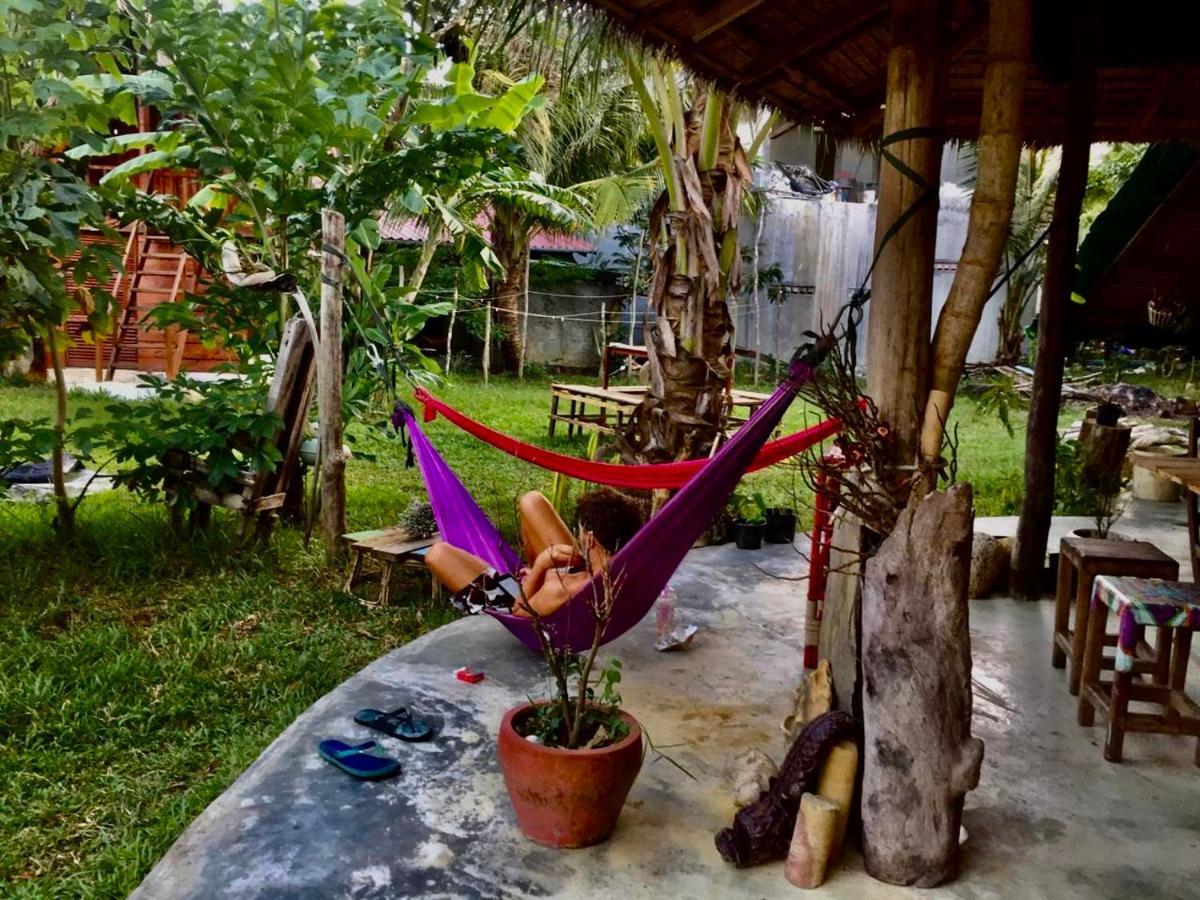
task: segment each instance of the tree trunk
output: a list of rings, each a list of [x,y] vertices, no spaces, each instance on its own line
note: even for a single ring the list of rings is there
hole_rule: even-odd
[[[520,319],[521,305],[526,289],[527,267],[531,241],[530,229],[519,214],[497,207],[492,219],[491,238],[492,248],[505,272],[495,284],[492,301],[498,312],[498,323],[502,330],[501,353],[504,369],[515,373],[521,366],[524,342]]]
[[[924,407],[927,389],[933,278],[944,107],[942,103],[945,70],[944,23],[949,20],[947,0],[894,0],[892,7],[892,44],[888,58],[883,157],[881,164],[875,238],[878,257],[873,273],[868,332],[868,392],[895,435],[895,459],[901,466],[915,462],[920,414]],[[892,135],[910,134],[900,141]]]
[[[1011,223],[1022,143],[1021,125],[1030,36],[1030,0],[992,0],[990,5],[988,61],[984,76],[984,91],[978,147],[978,177],[972,200],[967,238],[947,301],[941,311],[933,340],[931,382],[921,430],[921,455],[927,463],[939,459],[945,428],[969,350],[1002,259]]]
[[[864,859],[868,875],[888,883],[933,887],[957,875],[960,823],[965,793],[977,786],[983,754],[983,742],[971,736],[972,689],[967,590],[969,578],[973,518],[971,488],[961,484],[911,500],[892,533],[865,566],[862,615],[865,751],[862,812]]]
[[[319,435],[321,459],[321,519],[327,559],[331,562],[339,560],[343,552],[341,536],[345,531],[345,459],[343,451],[342,404],[342,253],[344,249],[344,218],[337,212],[327,209],[322,211],[322,242],[329,249],[323,253],[321,274],[320,349],[318,361],[319,417]]]
[[[1072,75],[1068,93],[1067,134],[1063,145],[1056,196],[1048,240],[1046,272],[1039,318],[1033,392],[1028,419],[1022,507],[1014,545],[1010,583],[1015,595],[1029,599],[1040,597],[1043,567],[1054,501],[1054,464],[1065,350],[1065,323],[1074,281],[1079,219],[1087,180],[1094,109],[1095,67],[1089,56],[1088,36],[1096,24],[1080,0],[1075,3]]]
[[[51,327],[47,332],[47,345],[55,377],[55,392],[56,402],[54,424],[54,443],[52,451],[52,477],[57,516],[56,521],[60,533],[67,537],[73,536],[75,523],[74,508],[66,494],[64,463],[67,409],[67,389],[63,364],[63,355],[58,344],[56,327]]]
[[[623,440],[625,454],[640,462],[660,462],[706,456],[723,426],[725,393],[733,362],[733,325],[725,299],[739,290],[740,258],[737,235],[743,189],[752,180],[749,164],[729,120],[728,104],[721,105],[718,147],[714,166],[702,171],[699,164],[700,130],[707,101],[699,94],[688,117],[686,152],[676,152],[673,161],[681,187],[683,209],[672,209],[665,193],[651,213],[650,232],[653,272],[648,294],[656,315],[646,334],[651,382],[645,400],[635,411]]]

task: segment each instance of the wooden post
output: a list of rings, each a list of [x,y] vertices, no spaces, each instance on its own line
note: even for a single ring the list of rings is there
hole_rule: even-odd
[[[530,294],[529,283],[531,253],[527,251],[525,257],[525,271],[523,305],[523,315],[520,352],[518,366],[518,379],[523,381],[528,329]]]
[[[901,466],[915,462],[920,414],[925,405],[931,324],[933,270],[943,138],[945,62],[944,34],[950,11],[945,0],[893,0],[891,19],[892,42],[889,54],[875,242],[879,255],[872,276],[868,324],[868,392],[896,435],[896,461]],[[891,136],[910,132],[911,138],[888,141]],[[903,172],[904,167],[916,174],[919,182]]]
[[[1022,507],[1012,556],[1011,587],[1016,596],[1037,600],[1041,592],[1041,582],[1054,499],[1054,462],[1065,353],[1065,326],[1074,280],[1079,218],[1086,187],[1094,112],[1095,71],[1088,39],[1094,27],[1092,14],[1081,9],[1085,4],[1079,0],[1075,3],[1072,72],[1067,98],[1067,131],[1063,145],[1054,207],[1049,232],[1045,275],[1040,306],[1032,398],[1028,418]]]
[[[601,360],[599,377],[606,382],[607,344],[607,301],[603,299],[601,308],[600,329],[600,356]]]
[[[343,552],[341,536],[345,531],[345,494],[342,416],[342,294],[341,281],[344,256],[344,216],[326,208],[322,213],[322,264],[321,268],[320,353],[318,357],[319,437],[321,452],[321,519],[327,559],[331,562],[338,560]]]
[[[760,378],[762,347],[760,277],[760,245],[764,222],[764,199],[760,196],[756,221],[755,238],[752,250],[753,255],[752,286],[753,308],[755,320],[755,349],[753,371],[753,384],[758,386]]]
[[[631,346],[635,344],[636,329],[636,310],[638,293],[637,293],[640,270],[645,244],[645,231],[643,230],[640,236],[638,250],[633,271],[630,301],[630,315],[628,335],[628,342]]]
[[[458,285],[456,280],[453,290],[452,307],[448,327],[446,347],[446,355],[444,371],[446,376],[449,376],[451,370],[452,348],[452,341],[457,310],[458,302]]]
[[[484,344],[482,361],[484,385],[488,385],[490,372],[490,360],[492,329],[492,307],[490,299],[486,301],[486,309]]]
[[[926,463],[940,460],[945,428],[968,354],[996,277],[1010,229],[1022,144],[1022,113],[1030,47],[1030,0],[992,0],[989,9],[988,61],[984,77],[984,91],[978,146],[978,172],[971,204],[969,228],[952,287],[939,316],[932,346],[930,388],[921,429],[921,454]]]

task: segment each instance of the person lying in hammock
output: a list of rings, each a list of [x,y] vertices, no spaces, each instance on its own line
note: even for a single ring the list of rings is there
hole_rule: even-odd
[[[530,616],[526,603],[541,616],[552,614],[604,569],[614,553],[634,536],[644,522],[641,510],[633,500],[611,489],[601,488],[582,494],[576,503],[580,538],[578,543],[547,498],[536,490],[521,496],[518,506],[525,559],[533,561],[518,573],[500,573],[471,553],[444,542],[435,543],[426,554],[426,564],[438,580],[452,593],[451,602],[462,611],[473,615],[489,608],[510,609],[518,615]]]

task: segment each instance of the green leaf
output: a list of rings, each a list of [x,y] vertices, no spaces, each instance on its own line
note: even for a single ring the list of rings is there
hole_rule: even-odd
[[[125,183],[131,178],[141,174],[169,167],[174,163],[172,154],[156,150],[132,158],[118,165],[104,175],[99,184],[104,185],[120,185]]]
[[[541,105],[544,100],[537,95],[546,80],[540,75],[533,74],[526,77],[504,93],[494,104],[491,109],[474,123],[477,127],[494,129],[506,134],[515,130],[529,110]]]

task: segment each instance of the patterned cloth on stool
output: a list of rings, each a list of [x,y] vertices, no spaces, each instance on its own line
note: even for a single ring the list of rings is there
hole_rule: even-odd
[[[1106,716],[1108,728],[1104,758],[1119,763],[1125,731],[1191,735],[1200,738],[1200,707],[1184,693],[1192,632],[1200,628],[1200,587],[1194,584],[1130,577],[1097,576],[1094,585],[1083,664],[1083,681],[1079,703],[1079,724],[1091,726],[1096,709]],[[1170,638],[1170,653],[1160,652],[1154,673],[1145,673],[1148,681],[1132,681],[1138,647],[1146,627],[1160,628],[1160,633]],[[1116,652],[1111,690],[1099,680],[1107,616],[1111,609],[1118,617]],[[1161,714],[1129,713],[1129,701],[1154,703],[1162,708]],[[1200,766],[1200,743],[1198,739],[1195,762]],[[1169,646],[1165,639],[1159,646]]]

